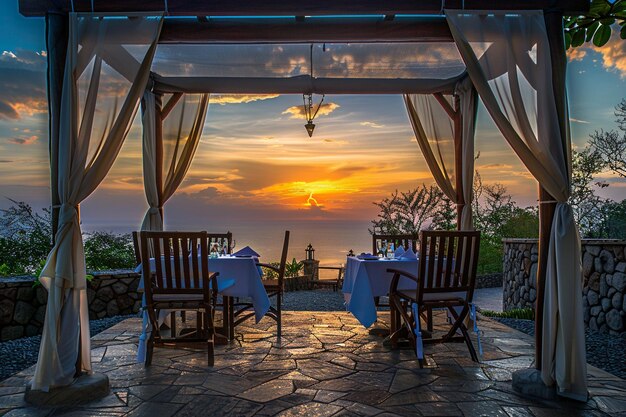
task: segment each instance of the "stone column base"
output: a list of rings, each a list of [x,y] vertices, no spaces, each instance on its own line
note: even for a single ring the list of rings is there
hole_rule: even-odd
[[[37,406],[54,407],[69,407],[88,403],[103,398],[109,394],[109,379],[105,374],[99,373],[94,373],[91,375],[84,374],[75,379],[71,385],[52,389],[48,392],[37,390],[31,390],[30,385],[27,387],[24,398],[26,402]]]
[[[512,379],[512,385],[514,390],[524,396],[544,399],[549,400],[554,400],[557,396],[555,387],[546,386],[541,378],[541,373],[539,370],[532,368],[524,369],[513,372]]]

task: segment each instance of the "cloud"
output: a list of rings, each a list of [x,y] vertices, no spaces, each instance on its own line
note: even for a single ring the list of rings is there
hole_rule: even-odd
[[[46,81],[46,57],[39,52],[17,49],[13,51],[4,51],[0,56],[0,92],[0,120],[18,120],[26,115],[30,116],[47,111]]]
[[[0,101],[0,120],[16,120],[20,118],[20,116],[18,113],[10,103],[4,102],[1,98]]]
[[[7,140],[11,143],[21,145],[29,145],[35,142],[39,139],[39,137],[35,135],[31,135],[33,136],[26,137],[22,136],[23,137],[16,137],[10,138]]]
[[[587,121],[578,119],[570,117],[570,122],[584,124],[588,124],[591,122]]]
[[[477,167],[478,169],[482,170],[486,170],[499,169],[497,170],[504,169],[511,169],[513,165],[498,163],[491,163],[493,164],[488,164]]]
[[[281,113],[284,114],[291,114],[290,118],[297,119],[306,117],[303,106],[292,106]],[[317,114],[317,116],[323,116],[328,115],[341,106],[337,104],[332,102],[330,102],[321,105]],[[317,106],[313,107],[317,109]]]
[[[386,125],[384,125],[369,121],[364,121],[366,122],[361,122],[360,125],[363,126],[374,128],[382,128]]]
[[[323,144],[334,145],[345,145],[349,143],[349,142],[344,140],[328,139],[323,139],[322,142]]]
[[[597,47],[591,43],[586,43],[585,45],[575,48],[570,48],[567,53],[570,61],[579,61],[586,57],[590,51],[600,54],[603,67],[608,70],[615,71],[619,74],[621,78],[626,78],[626,43],[619,35],[619,26],[614,24],[610,40],[608,43],[601,47]],[[594,58],[592,62],[598,62]]]
[[[576,48],[571,48],[567,51],[567,55],[570,61],[580,61],[587,55],[587,51],[582,47],[578,47]]]
[[[212,95],[210,99],[210,103],[213,104],[225,105],[232,104],[243,104],[258,101],[272,99],[279,97],[279,94],[267,94],[253,95],[231,94],[220,94],[218,95]]]
[[[626,41],[620,38],[619,31],[615,29],[616,25],[613,29],[612,35],[610,41],[604,46],[600,48],[593,46],[593,50],[594,50],[602,55],[603,67],[606,69],[614,70],[619,73],[621,78],[626,78]]]

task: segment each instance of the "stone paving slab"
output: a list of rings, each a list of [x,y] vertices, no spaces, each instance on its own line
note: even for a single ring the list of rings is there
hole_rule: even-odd
[[[549,401],[524,398],[513,391],[510,380],[513,371],[531,366],[533,358],[533,338],[484,317],[480,322],[484,352],[480,363],[472,362],[464,344],[426,345],[427,366],[420,370],[413,350],[392,350],[383,344],[383,339],[364,328],[347,312],[283,312],[283,339],[277,342],[274,323],[266,319],[257,324],[249,323],[238,327],[236,340],[226,346],[217,346],[214,368],[206,367],[206,354],[203,350],[156,348],[150,369],[134,361],[141,319],[129,319],[92,338],[92,355],[95,371],[107,374],[111,384],[111,395],[92,403],[69,409],[47,409],[28,406],[23,399],[26,384],[34,371],[32,367],[0,383],[0,415],[13,416],[244,416],[500,416],[621,416],[626,417],[626,381],[593,367],[589,368],[589,389],[591,397],[587,404],[569,400]],[[435,316],[436,330],[444,328],[445,316]],[[379,327],[387,327],[387,317],[382,312]]]

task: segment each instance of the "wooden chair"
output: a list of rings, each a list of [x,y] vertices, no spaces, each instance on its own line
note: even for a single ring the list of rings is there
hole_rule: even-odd
[[[332,288],[336,292],[343,284],[344,268],[342,267],[322,266],[318,266],[311,280],[309,281],[311,289],[320,288]],[[332,270],[337,271],[337,277],[333,279],[321,279],[319,272],[321,270]],[[314,278],[317,276],[317,279]]]
[[[141,254],[147,254],[153,251],[154,257],[142,256],[141,259],[147,311],[152,329],[147,345],[145,367],[150,366],[154,347],[159,346],[183,344],[206,344],[208,351],[208,366],[214,366],[214,334],[212,301],[218,288],[217,273],[210,273],[208,269],[208,242],[206,232],[139,232]],[[190,310],[200,312],[195,332],[179,338],[174,325],[169,338],[161,334],[158,321],[158,313],[160,309],[179,310]]]
[[[410,248],[416,253],[417,253],[419,246],[418,238],[414,235],[410,234],[372,234],[372,254],[376,255],[378,251],[378,243],[382,244],[383,241],[389,242],[393,242],[396,249],[400,246],[403,246],[406,251]],[[380,297],[374,297],[376,307],[389,307],[389,304],[384,304],[380,302]]]
[[[465,341],[473,361],[479,361],[464,322],[470,311],[475,285],[480,236],[480,231],[422,231],[420,240],[421,250],[417,277],[404,271],[389,269],[394,275],[390,286],[391,326],[392,330],[391,341],[392,347],[397,347],[397,339],[404,325],[408,328],[408,338],[416,349],[420,367],[423,367],[423,343],[437,343]],[[446,308],[453,321],[448,332],[439,338],[422,339],[420,317],[423,312],[432,310],[434,308]],[[400,278],[407,278],[415,283],[413,288],[399,288]],[[458,336],[457,329],[463,334]]]
[[[276,297],[276,307],[271,306],[266,315],[277,322],[277,337],[281,339],[282,323],[281,319],[282,305],[282,300],[284,289],[284,284],[285,268],[286,264],[290,233],[289,231],[285,231],[281,260],[278,267],[268,264],[259,263],[258,265],[264,268],[270,269],[276,273],[278,279],[264,280],[263,283],[269,298]],[[239,307],[234,313],[235,321],[234,319],[233,327],[255,315],[254,309],[252,303],[236,304],[235,307]]]
[[[135,266],[137,266],[141,264],[141,256],[139,238],[139,232],[133,230],[132,235],[133,246],[135,258]]]
[[[376,255],[378,251],[378,245],[380,241],[381,245],[383,241],[390,242],[394,243],[395,249],[402,245],[406,251],[410,248],[415,252],[417,252],[419,248],[418,246],[419,242],[417,236],[410,234],[372,234],[372,254]]]
[[[208,233],[207,236],[208,240],[209,250],[212,243],[218,243],[222,247],[226,246],[227,250],[227,254],[232,254],[232,245],[233,239],[232,232],[228,231],[227,233]]]

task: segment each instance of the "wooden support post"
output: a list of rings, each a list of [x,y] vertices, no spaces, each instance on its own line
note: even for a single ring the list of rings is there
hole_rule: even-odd
[[[453,120],[454,124],[454,146],[455,168],[455,187],[457,199],[457,203],[456,207],[457,213],[457,230],[461,230],[461,221],[463,209],[466,203],[464,199],[463,186],[463,147],[462,116],[460,108],[460,98],[458,95],[454,95],[454,107],[455,111]]]
[[[156,175],[155,175],[157,187],[158,199],[158,205],[161,217],[162,223],[164,223],[163,210],[163,164],[164,159],[163,132],[163,124],[162,107],[163,95],[157,93],[155,96],[155,153]]]
[[[58,153],[61,99],[68,41],[68,15],[51,13],[46,15],[46,43],[48,67],[47,72],[47,77],[49,141],[50,182],[51,194],[51,220],[52,242],[54,243],[58,225],[60,207],[60,201],[58,191]]]
[[[545,294],[545,283],[548,251],[550,242],[552,225],[556,207],[555,199],[541,186],[539,192],[539,220],[540,224],[537,277],[537,295],[535,309],[535,368],[541,371],[543,336],[542,338],[543,324],[543,317]],[[563,36],[563,13],[554,11],[544,13],[544,17],[549,43],[552,71],[553,92],[556,98],[557,112],[559,118],[561,135],[564,139],[567,134],[566,113],[565,80],[566,57]],[[568,150],[564,150],[566,156]]]

